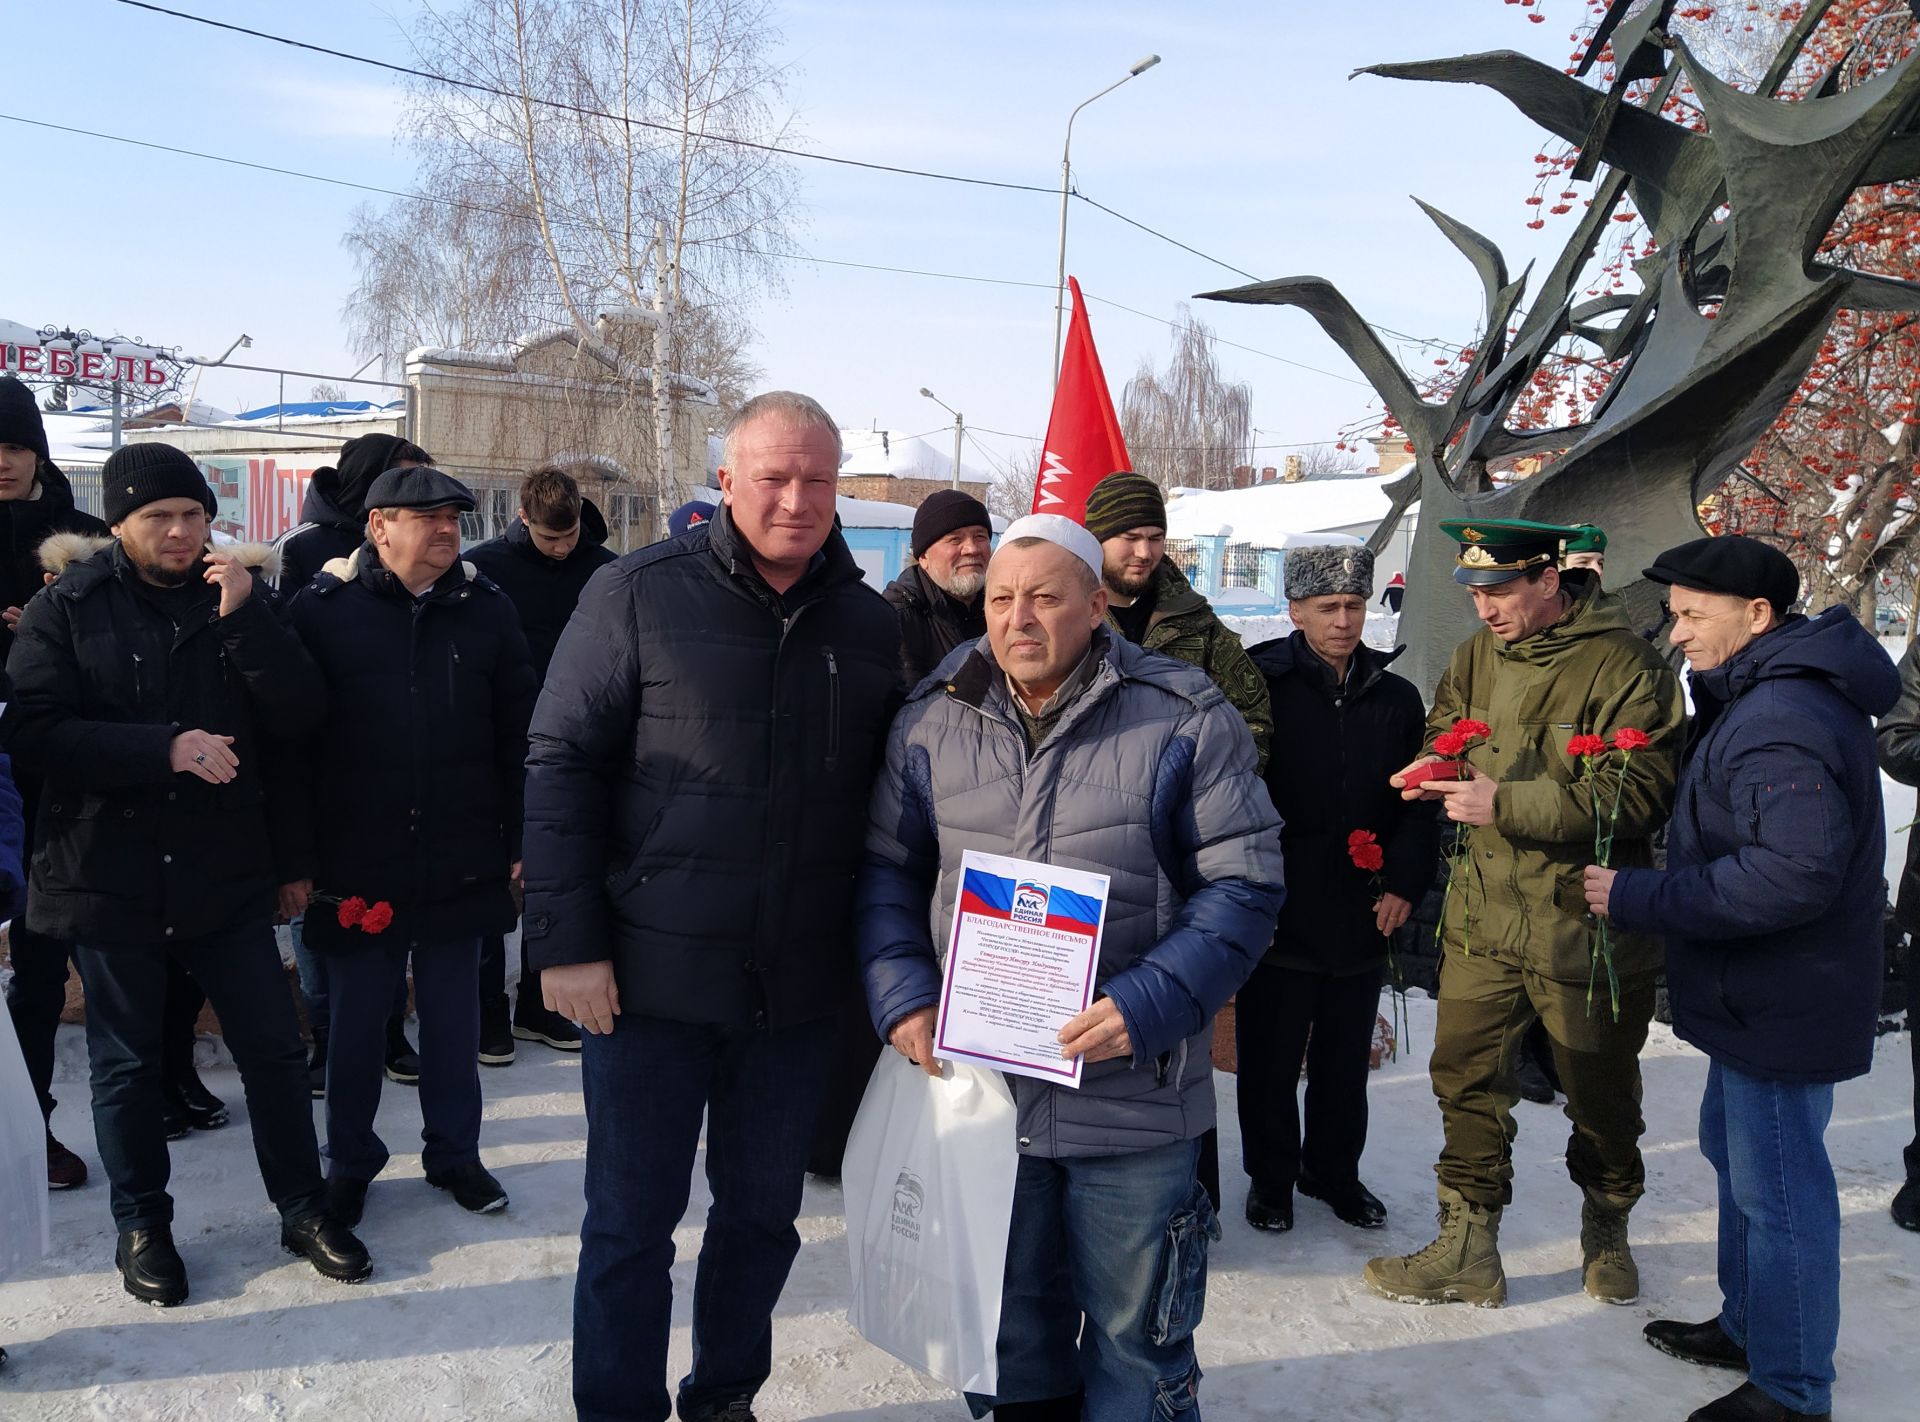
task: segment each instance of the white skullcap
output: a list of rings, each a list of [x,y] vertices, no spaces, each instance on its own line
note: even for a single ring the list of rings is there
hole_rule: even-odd
[[[1000,547],[1004,548],[1019,539],[1036,538],[1059,546],[1083,561],[1097,579],[1103,576],[1103,552],[1100,542],[1082,525],[1061,515],[1041,513],[1023,516],[1010,523],[1001,535]]]

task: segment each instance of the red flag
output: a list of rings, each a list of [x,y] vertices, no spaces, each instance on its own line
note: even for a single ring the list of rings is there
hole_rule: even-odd
[[[1111,473],[1132,468],[1095,346],[1077,280],[1069,278],[1073,307],[1031,511],[1058,514],[1083,522],[1086,500],[1094,485]]]

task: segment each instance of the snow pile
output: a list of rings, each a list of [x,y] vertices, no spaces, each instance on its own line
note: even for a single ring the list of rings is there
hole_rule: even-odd
[[[470,1217],[421,1180],[417,1094],[388,1085],[380,1128],[396,1157],[370,1193],[363,1234],[376,1257],[375,1279],[359,1288],[329,1284],[281,1252],[252,1158],[238,1083],[230,1068],[205,1072],[209,1086],[233,1105],[234,1125],[173,1144],[176,1235],[192,1276],[193,1302],[171,1311],[142,1308],[123,1295],[111,1265],[114,1239],[81,1081],[61,1082],[58,1132],[96,1166],[92,1183],[51,1198],[55,1254],[27,1276],[0,1285],[0,1339],[14,1355],[0,1382],[0,1415],[54,1422],[110,1417],[269,1417],[308,1422],[569,1417],[571,1285],[581,1211],[583,1136],[578,1061],[526,1045],[512,1068],[484,1071],[483,1156],[513,1197],[503,1215]],[[1370,1254],[1419,1248],[1431,1237],[1439,1121],[1424,1069],[1435,1020],[1432,1002],[1411,1001],[1411,1048],[1373,1077],[1366,1179],[1392,1212],[1386,1230],[1355,1232],[1305,1198],[1290,1235],[1257,1235],[1240,1220],[1244,1197],[1232,1077],[1218,1076],[1226,1202],[1199,1342],[1209,1422],[1419,1418],[1423,1422],[1629,1422],[1681,1416],[1732,1386],[1732,1375],[1689,1367],[1651,1351],[1639,1336],[1651,1317],[1707,1318],[1715,1310],[1715,1184],[1694,1142],[1706,1061],[1656,1025],[1645,1057],[1649,1194],[1632,1225],[1646,1295],[1637,1307],[1603,1308],[1580,1292],[1577,1191],[1564,1172],[1565,1119],[1556,1109],[1519,1105],[1515,1203],[1501,1231],[1512,1301],[1504,1311],[1406,1307],[1372,1297],[1359,1278]],[[1872,1076],[1840,1086],[1829,1140],[1841,1185],[1844,1304],[1836,1415],[1875,1420],[1910,1415],[1920,1243],[1886,1216],[1912,1124],[1908,1040],[1883,1037]],[[804,1245],[775,1318],[775,1370],[755,1409],[765,1422],[964,1422],[964,1404],[864,1343],[847,1324],[848,1268],[839,1189],[809,1181],[799,1227]],[[690,1290],[709,1194],[700,1170],[678,1234],[670,1378],[690,1366]],[[78,1041],[62,1042],[63,1077],[74,1059]]]

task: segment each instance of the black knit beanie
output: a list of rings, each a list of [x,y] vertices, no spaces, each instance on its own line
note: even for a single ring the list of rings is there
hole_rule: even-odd
[[[992,525],[988,510],[978,499],[959,490],[946,489],[934,492],[918,507],[913,520],[910,543],[912,556],[917,559],[937,541],[958,529],[977,526],[987,528],[991,532]]]
[[[34,451],[41,461],[50,460],[50,453],[41,413],[30,388],[14,376],[0,377],[0,444],[16,445]]]
[[[1087,497],[1084,525],[1098,540],[1104,541],[1134,528],[1150,526],[1165,529],[1167,525],[1166,507],[1161,489],[1150,479],[1137,473],[1123,471],[1110,474],[1099,481]]]
[[[191,457],[174,446],[156,442],[143,442],[123,446],[109,456],[102,470],[104,517],[112,527],[145,505],[169,498],[191,498],[202,502],[210,517],[216,510],[216,500],[211,487]]]

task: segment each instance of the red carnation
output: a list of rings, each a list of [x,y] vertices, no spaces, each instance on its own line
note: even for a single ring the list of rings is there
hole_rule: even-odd
[[[1375,842],[1377,838],[1374,832],[1363,829],[1356,829],[1349,834],[1347,842],[1350,849]]]
[[[1566,745],[1566,753],[1571,757],[1580,757],[1599,756],[1605,754],[1608,748],[1605,739],[1598,735],[1585,734],[1572,737]]]
[[[337,921],[342,928],[351,928],[362,925],[369,912],[369,907],[364,899],[358,896],[354,896],[340,903],[337,912]]]
[[[392,924],[394,914],[391,904],[386,901],[379,901],[366,910],[360,924],[361,930],[369,934],[380,934]]]
[[[1350,847],[1350,856],[1355,866],[1364,871],[1376,873],[1382,869],[1384,864],[1384,851],[1378,843],[1357,843]]]
[[[1455,721],[1452,728],[1453,731],[1469,739],[1491,737],[1491,727],[1485,722],[1475,719],[1462,718]]]
[[[1650,745],[1650,738],[1645,732],[1635,728],[1622,728],[1615,733],[1613,744],[1616,749],[1627,752],[1643,749]]]
[[[1436,754],[1446,757],[1456,757],[1462,755],[1467,748],[1468,738],[1456,730],[1443,733],[1436,737],[1433,748]]]

